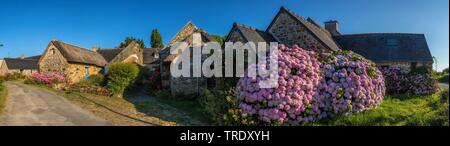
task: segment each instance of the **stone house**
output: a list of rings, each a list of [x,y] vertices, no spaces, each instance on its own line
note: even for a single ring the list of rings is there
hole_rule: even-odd
[[[98,49],[95,47],[90,50],[73,45],[65,43],[60,41],[54,40],[49,43],[38,63],[39,71],[43,73],[47,73],[51,72],[60,74],[65,75],[69,83],[76,83],[80,81],[88,78],[88,76],[93,75],[104,73],[106,66],[111,63],[118,62],[134,62],[143,65],[143,53],[144,49],[137,43],[135,42],[130,43],[127,47],[123,48],[109,49]]]
[[[234,24],[225,42],[237,42],[239,41],[244,43],[250,41],[256,42],[269,41],[275,41],[288,46],[298,45],[299,47],[320,52],[328,52],[332,50],[344,49],[353,51],[373,61],[380,67],[399,67],[408,72],[413,68],[425,66],[432,69],[433,60],[425,38],[424,34],[401,33],[376,33],[354,34],[341,34],[339,31],[339,23],[335,20],[325,22],[325,27],[322,27],[311,18],[304,18],[296,14],[282,6],[266,30],[262,31],[251,27],[238,24]]]
[[[185,97],[194,97],[199,95],[204,89],[208,87],[208,85],[215,86],[215,84],[211,78],[199,77],[173,77],[170,72],[170,65],[174,59],[178,57],[178,55],[170,54],[170,47],[171,47],[178,42],[185,42],[189,44],[189,48],[192,52],[193,46],[192,48],[193,42],[193,34],[197,33],[201,34],[202,42],[197,42],[203,45],[207,42],[215,41],[207,32],[197,27],[190,21],[173,37],[173,38],[164,49],[161,50],[159,54],[160,61],[161,77],[162,81],[161,83],[163,89],[170,91],[172,95],[176,96]],[[191,64],[191,74],[192,72],[192,62]]]
[[[51,73],[49,72],[65,75],[68,83],[75,83],[85,79],[89,76],[92,75],[100,74],[103,69],[108,63],[103,57],[100,53],[69,44],[59,41],[53,39],[48,45],[38,63],[40,73]]]
[[[38,72],[38,63],[37,65],[38,60],[37,59],[21,57],[19,58],[4,58],[3,61],[0,61],[0,76],[4,76],[8,74],[17,73],[19,73],[28,76],[35,72]]]

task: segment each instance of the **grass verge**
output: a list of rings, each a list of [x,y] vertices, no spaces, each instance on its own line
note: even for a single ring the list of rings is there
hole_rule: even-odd
[[[360,113],[358,113],[343,117],[338,117],[329,119],[325,119],[311,125],[328,126],[448,126],[449,117],[448,116],[448,90],[431,95],[417,96],[395,95],[387,96],[378,108]]]
[[[0,82],[0,113],[1,115],[6,105],[6,103],[7,89],[5,83]]]

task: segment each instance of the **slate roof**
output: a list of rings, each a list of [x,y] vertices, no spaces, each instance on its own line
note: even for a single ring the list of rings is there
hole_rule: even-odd
[[[143,52],[143,63],[146,64],[156,64],[158,62],[159,58],[155,58],[155,54],[158,54],[160,49],[161,48],[145,48]]]
[[[319,26],[319,25],[310,22],[304,18],[294,13],[288,9],[284,7],[281,7],[281,8],[277,15],[273,20],[267,29],[266,32],[270,29],[272,25],[280,14],[283,12],[285,12],[291,16],[301,24],[312,34],[325,46],[332,50],[337,50],[341,49],[339,47],[330,35],[329,32],[327,33],[323,31],[327,31],[326,30],[320,27]]]
[[[24,59],[30,59],[39,60],[41,56],[42,55],[36,55],[38,56],[33,56],[27,57]]]
[[[79,63],[94,65],[99,66],[104,66],[108,63],[103,57],[100,53],[93,52],[93,51],[76,46],[58,41],[51,41],[51,43],[61,52],[64,57],[68,62]]]
[[[183,40],[180,42],[186,42],[188,43],[190,48],[192,49],[193,38],[193,34],[196,33],[200,33],[202,38],[202,44],[208,42],[214,41],[216,40],[207,33],[207,32],[202,29],[197,28],[195,25],[194,26],[196,29],[191,34],[184,38],[183,38],[179,40]],[[170,54],[170,49],[168,45],[167,47],[161,50],[159,54],[159,56],[162,62],[169,62],[173,61],[176,57],[176,55]],[[193,25],[192,21],[187,24]],[[184,29],[180,30],[183,31],[183,30]],[[177,35],[179,34],[178,32]]]
[[[34,59],[28,59],[10,58],[4,58],[4,61],[8,69],[38,69],[38,60]]]
[[[255,43],[260,42],[264,42],[268,43],[273,42],[277,42],[275,38],[270,34],[266,32],[259,30],[253,27],[247,26],[242,24],[234,23],[233,26],[232,30],[230,33],[234,30],[237,29],[237,32],[238,30],[247,42],[249,42],[250,41]]]
[[[337,36],[335,36],[335,39],[343,49],[351,50],[375,62],[390,61],[433,61],[433,59],[427,44],[424,34],[398,33],[369,33],[365,34],[352,34]]]
[[[99,49],[97,52],[101,54],[107,62],[109,62],[115,58],[124,48],[117,48],[113,49]]]

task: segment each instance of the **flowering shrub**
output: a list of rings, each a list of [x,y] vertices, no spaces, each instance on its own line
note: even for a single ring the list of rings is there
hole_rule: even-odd
[[[384,76],[386,81],[386,85],[388,93],[395,94],[407,93],[408,94],[421,95],[432,94],[436,92],[438,88],[437,85],[437,81],[429,74],[407,73],[403,72],[398,68],[383,68],[381,70]]]
[[[50,73],[46,74],[36,72],[31,75],[31,80],[37,83],[41,84],[52,85],[65,82],[65,80],[66,80],[64,76],[59,74],[54,73]]]
[[[258,76],[254,78],[246,76],[240,79],[237,85],[237,99],[240,103],[239,107],[245,117],[254,117],[263,122],[272,124],[293,123],[306,123],[327,117],[354,112],[358,112],[375,107],[380,104],[385,92],[384,80],[380,71],[369,61],[354,53],[345,51],[341,51],[328,54],[317,54],[311,51],[306,51],[296,46],[291,49],[281,45],[279,47],[278,62],[279,68],[278,72],[279,78],[278,83],[278,87],[271,89],[259,88],[259,82],[266,79]]]

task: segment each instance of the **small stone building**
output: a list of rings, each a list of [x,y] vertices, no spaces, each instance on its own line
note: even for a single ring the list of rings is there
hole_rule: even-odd
[[[3,61],[0,61],[0,76],[4,76],[8,74],[17,73],[19,73],[28,76],[35,72],[38,72],[38,60],[36,59],[31,59],[23,57],[19,57],[21,58],[4,58]]]
[[[173,37],[173,38],[164,49],[160,51],[160,63],[162,84],[162,88],[170,91],[172,95],[179,97],[196,97],[200,95],[203,89],[207,88],[209,84],[215,87],[215,83],[210,79],[203,77],[173,77],[170,72],[170,66],[173,60],[179,56],[177,55],[170,54],[170,47],[171,47],[178,42],[185,42],[189,44],[189,50],[190,48],[192,53],[193,46],[192,48],[193,40],[193,34],[198,33],[201,35],[202,40],[201,44],[203,45],[207,42],[216,41],[212,37],[208,35],[208,33],[203,30],[198,28],[190,21]],[[192,72],[192,62],[191,64],[191,74]]]
[[[55,40],[50,42],[41,57],[38,64],[40,72],[45,73],[51,73],[49,72],[65,75],[68,83],[76,83],[80,81],[88,78],[88,76],[93,75],[100,74],[103,69],[108,63],[103,57],[100,53],[62,42]]]
[[[40,58],[38,63],[39,71],[43,73],[47,73],[51,72],[60,74],[65,75],[69,83],[76,83],[80,81],[88,78],[88,76],[102,73],[105,71],[105,67],[109,64],[117,62],[134,62],[142,65],[144,60],[143,53],[144,49],[136,42],[131,42],[128,46],[124,48],[106,49],[99,49],[95,47],[90,50],[73,45],[65,43],[60,41],[55,40],[51,41]]]

